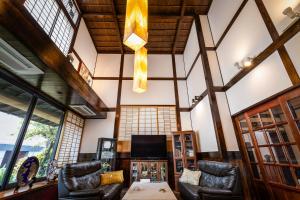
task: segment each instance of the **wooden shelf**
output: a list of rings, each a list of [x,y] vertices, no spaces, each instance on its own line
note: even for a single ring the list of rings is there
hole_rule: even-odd
[[[0,192],[0,199],[18,199],[23,196],[28,194],[31,193],[35,192],[39,190],[45,189],[48,187],[57,187],[57,182],[49,183],[46,181],[41,181],[43,182],[39,182],[35,183],[31,189],[29,189],[29,186],[27,186],[19,188],[18,192],[14,193],[14,189],[11,189]]]

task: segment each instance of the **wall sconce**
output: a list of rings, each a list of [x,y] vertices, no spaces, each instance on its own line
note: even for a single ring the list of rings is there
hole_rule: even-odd
[[[297,12],[290,7],[287,7],[282,13],[292,19],[296,18],[297,16],[299,18],[300,17],[300,13],[298,12]]]
[[[195,104],[197,101],[194,99],[192,99],[192,104]]]
[[[247,57],[240,62],[237,62],[233,65],[239,69],[243,69],[249,67],[253,64],[253,58],[249,57]]]

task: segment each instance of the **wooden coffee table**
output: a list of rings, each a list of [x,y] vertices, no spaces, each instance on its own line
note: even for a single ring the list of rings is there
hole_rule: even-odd
[[[167,183],[167,182],[148,183],[134,182],[128,190],[122,200],[177,200],[173,192]]]

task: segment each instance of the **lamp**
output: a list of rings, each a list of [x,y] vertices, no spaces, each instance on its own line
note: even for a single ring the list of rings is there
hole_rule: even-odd
[[[239,69],[243,69],[249,67],[253,64],[253,58],[249,57],[244,58],[241,62],[237,62],[233,65]]]
[[[125,23],[124,34],[123,43],[130,48],[135,51],[136,51],[145,45],[148,41],[148,0],[127,0],[126,9],[126,14]]]
[[[290,7],[287,7],[283,12],[283,14],[287,16],[292,19],[294,19],[296,17],[300,17],[300,13],[298,12],[297,12]]]
[[[138,93],[142,93],[146,91],[147,87],[147,49],[143,47],[136,51],[135,50],[134,64],[134,68],[133,87],[133,91]]]

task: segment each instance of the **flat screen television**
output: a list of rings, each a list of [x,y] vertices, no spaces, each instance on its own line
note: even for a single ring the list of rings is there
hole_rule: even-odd
[[[153,159],[158,159],[165,158],[167,157],[166,136],[167,135],[132,135],[131,142],[131,156],[132,158]]]

